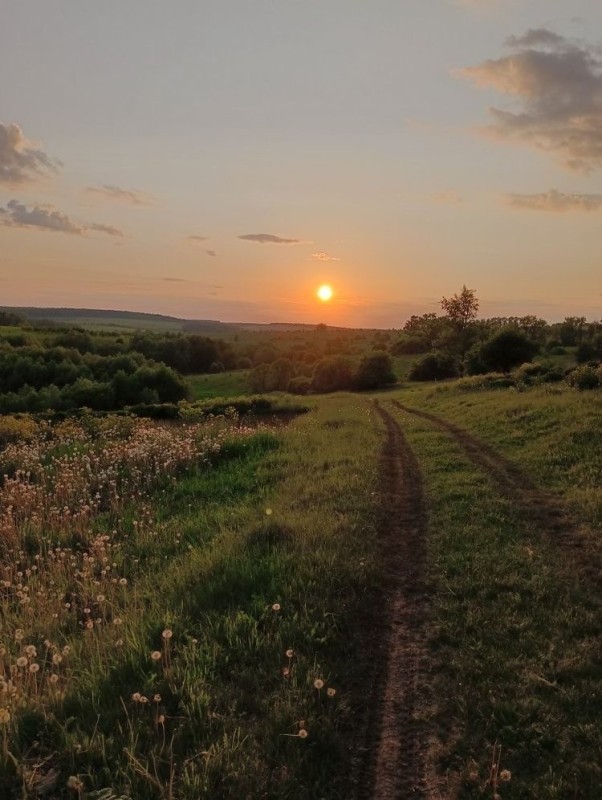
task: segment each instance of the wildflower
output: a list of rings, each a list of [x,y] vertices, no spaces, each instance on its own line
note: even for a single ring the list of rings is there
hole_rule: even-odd
[[[157,693],[153,696],[153,700],[156,704],[157,703],[161,702],[161,695]]]
[[[286,654],[285,652],[286,657],[290,659],[293,658],[294,654],[294,653],[293,649],[287,649]]]
[[[27,656],[32,657],[36,657],[37,653],[35,646],[31,645],[29,645],[25,648],[25,652]]]
[[[508,769],[504,769],[500,771],[499,776],[500,780],[504,782],[507,782],[511,780],[511,773]]]
[[[168,640],[172,638],[173,634],[172,630],[170,629],[164,629],[162,633],[162,637],[164,640]]]
[[[24,656],[20,656],[22,657],[17,658],[16,663],[18,667],[23,668],[27,666],[28,662],[27,658]]]
[[[303,728],[299,730],[298,735],[297,733],[298,738],[304,739],[308,737],[309,735],[307,730]]]
[[[284,678],[288,678],[290,675],[290,670],[288,667],[284,667],[282,670],[282,674]]]
[[[113,624],[117,626],[121,625],[122,623],[122,619],[118,617],[115,617],[113,620]]]
[[[55,653],[52,658],[52,662],[55,666],[56,665],[60,664],[62,661],[62,657],[59,653]]]
[[[162,657],[162,655],[160,651],[153,651],[151,654],[151,659],[154,661],[159,661]]]
[[[119,579],[119,584],[122,586],[126,586],[128,582],[126,578],[124,577],[123,577]]]
[[[67,788],[79,792],[83,789],[83,784],[81,780],[76,776],[73,775],[68,778],[67,783]]]
[[[157,718],[157,722],[158,724],[163,725],[165,721],[165,716],[163,715],[159,715]]]
[[[40,669],[39,664],[36,663],[32,663],[29,667],[29,672],[33,674],[37,673]]]
[[[335,696],[336,694],[336,689],[329,687],[327,690],[327,696],[331,698]]]
[[[268,516],[272,515],[273,511],[271,508],[266,508],[265,510],[265,514]]]
[[[0,725],[5,725],[9,723],[11,718],[11,716],[9,710],[5,708],[1,708],[3,709],[0,709]]]
[[[141,694],[138,692],[136,692],[132,694],[132,700],[135,702],[140,702]]]
[[[321,690],[324,686],[324,682],[322,679],[318,678],[316,680],[315,678],[313,685],[317,690]]]
[[[55,684],[58,682],[59,678],[60,677],[56,674],[54,673],[49,676],[49,682],[53,684]]]
[[[279,603],[274,603],[271,608],[272,608],[272,611],[277,612],[281,611],[281,607]]]
[[[24,633],[22,629],[16,629],[14,635],[15,640],[17,641],[21,641],[24,637]]]
[[[97,599],[97,602],[101,603],[105,601],[105,595],[101,594],[99,594],[96,599]]]
[[[94,623],[92,620],[88,620],[85,625],[86,629],[90,630],[93,629],[94,625]]]
[[[118,639],[117,641],[116,639],[115,645],[119,647],[123,646],[124,642],[123,639]]]
[[[63,648],[62,652],[65,656],[69,654],[71,649],[69,645],[65,645]]]

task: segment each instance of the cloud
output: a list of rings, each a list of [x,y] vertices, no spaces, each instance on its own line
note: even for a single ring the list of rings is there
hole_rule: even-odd
[[[312,254],[312,258],[319,261],[323,262],[340,261],[340,258],[331,256],[324,252],[318,252]]]
[[[294,244],[301,243],[301,240],[284,238],[271,234],[260,233],[256,234],[252,234],[240,235],[238,238],[242,240],[257,242],[261,244],[269,243],[278,244]]]
[[[208,256],[215,257],[217,256],[217,254],[214,250],[208,249],[204,251]]]
[[[168,277],[163,277],[162,280],[168,282],[190,282],[185,279],[180,278]]]
[[[209,237],[196,235],[191,235],[187,237],[188,239],[189,240],[197,242],[203,242],[207,241]]]
[[[588,212],[602,209],[602,194],[565,194],[551,188],[548,192],[533,194],[509,194],[505,196],[506,202],[516,208],[538,211],[561,213],[573,211]]]
[[[570,169],[582,172],[589,172],[602,166],[602,59],[595,47],[575,43],[545,28],[529,29],[524,35],[508,39],[506,44],[516,51],[508,56],[483,62],[476,66],[460,70],[458,74],[482,87],[490,88],[516,99],[518,106],[516,111],[493,107],[489,109],[493,122],[484,131],[500,139],[522,143],[554,156]]]
[[[0,184],[5,183],[10,185],[21,184],[46,176],[48,172],[55,172],[60,164],[58,160],[51,158],[25,138],[21,129],[18,125],[12,123],[7,125],[0,123]]]
[[[103,185],[96,187],[87,187],[86,191],[87,193],[100,195],[112,200],[125,203],[136,206],[151,206],[155,204],[154,198],[143,192],[136,190],[128,190],[112,185]]]
[[[109,235],[119,237],[123,236],[123,232],[116,228],[96,223],[83,224],[74,221],[66,215],[49,207],[35,205],[29,208],[16,200],[11,200],[7,203],[6,208],[0,207],[0,224],[11,227],[36,228],[53,232],[59,232],[81,236],[85,236],[88,231],[95,231]]]
[[[432,195],[432,200],[437,203],[441,204],[452,205],[456,205],[462,203],[463,199],[456,191],[452,190],[445,191],[439,192]]]

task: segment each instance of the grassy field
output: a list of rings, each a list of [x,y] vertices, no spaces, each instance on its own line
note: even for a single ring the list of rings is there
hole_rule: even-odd
[[[237,397],[253,393],[248,383],[248,371],[244,370],[206,375],[193,375],[187,377],[187,381],[190,387],[191,393],[191,400],[202,400],[214,397]]]
[[[231,418],[190,425],[149,423],[125,418],[69,420],[55,427],[19,420],[0,424],[0,435],[9,443],[1,453],[0,559],[0,797],[176,799],[223,798],[341,799],[356,796],[362,749],[377,739],[370,716],[382,652],[377,649],[378,618],[388,616],[382,585],[393,580],[381,544],[383,518],[394,505],[382,480],[384,425],[369,395],[339,395],[305,398],[312,409],[284,426],[246,426]],[[598,798],[602,764],[599,554],[602,396],[555,386],[525,390],[469,391],[447,384],[400,387],[377,397],[404,433],[422,477],[427,518],[424,614],[429,702],[418,711],[430,745],[427,761],[443,798]]]

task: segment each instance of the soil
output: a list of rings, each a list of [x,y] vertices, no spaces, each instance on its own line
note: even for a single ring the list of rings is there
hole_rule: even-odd
[[[389,413],[376,402],[375,407],[385,427],[385,438],[380,467],[380,504],[379,539],[384,566],[382,593],[381,624],[373,656],[375,679],[366,734],[367,738],[357,797],[366,800],[404,800],[427,797],[425,760],[426,738],[423,718],[426,667],[425,628],[427,613],[427,597],[424,585],[426,517],[422,477],[417,461],[399,425]]]

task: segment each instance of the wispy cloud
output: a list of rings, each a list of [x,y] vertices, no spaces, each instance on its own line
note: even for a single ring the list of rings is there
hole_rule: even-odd
[[[520,194],[512,193],[504,196],[506,202],[516,208],[537,211],[560,213],[573,211],[582,212],[589,212],[602,210],[602,194],[565,194],[551,188],[548,192],[532,194]]]
[[[269,243],[276,244],[295,244],[302,243],[300,239],[284,238],[276,235],[263,233],[257,233],[255,234],[250,234],[240,235],[238,238],[242,240],[256,242],[263,244]]]
[[[324,252],[318,252],[312,254],[312,258],[319,261],[324,262],[335,262],[340,261],[340,258],[332,256]]]
[[[213,257],[217,257],[217,253],[214,250],[208,249],[204,251],[208,256]]]
[[[78,223],[65,214],[51,207],[34,205],[29,208],[25,205],[16,200],[10,200],[4,208],[0,206],[0,224],[11,227],[34,228],[52,232],[60,232],[84,237],[88,231],[94,231],[115,237],[123,237],[123,232],[117,228],[97,223]]]
[[[203,242],[207,241],[209,237],[197,235],[188,235],[187,239],[194,242]]]
[[[431,197],[432,201],[437,203],[447,205],[456,205],[462,203],[463,199],[456,191],[452,190],[446,190],[433,194]]]
[[[120,202],[136,206],[150,206],[155,205],[156,201],[152,196],[144,192],[138,190],[124,189],[114,185],[104,185],[93,187],[87,187],[86,192],[90,194],[99,195],[113,201]]]
[[[46,176],[50,173],[56,172],[60,162],[51,158],[43,151],[26,139],[20,127],[13,123],[6,125],[0,122],[0,184],[4,183],[11,185],[23,184]]]
[[[515,51],[508,56],[483,62],[476,66],[460,70],[458,74],[480,86],[494,89],[517,100],[518,109],[514,111],[493,107],[489,109],[493,123],[484,130],[489,134],[502,139],[527,144],[554,156],[571,169],[583,172],[589,172],[602,166],[602,60],[596,47],[573,42],[545,28],[529,29],[523,36],[510,37],[505,44]]]

